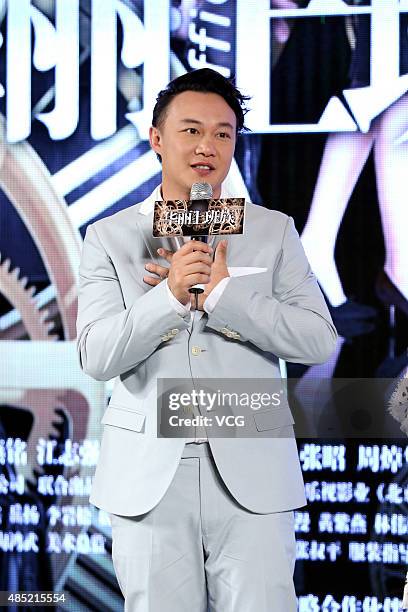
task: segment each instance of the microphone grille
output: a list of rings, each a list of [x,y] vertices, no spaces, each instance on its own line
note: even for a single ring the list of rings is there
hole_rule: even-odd
[[[203,182],[204,183],[199,182],[192,184],[190,195],[190,200],[200,200],[211,199],[213,195],[213,191],[212,187],[209,183]]]

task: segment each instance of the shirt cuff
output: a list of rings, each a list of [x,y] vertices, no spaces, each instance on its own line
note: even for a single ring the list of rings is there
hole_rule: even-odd
[[[190,315],[191,304],[190,301],[185,305],[178,301],[171,291],[168,285],[167,278],[165,281],[167,290],[167,294],[171,305],[177,313],[183,318]]]
[[[225,289],[231,277],[225,277],[219,282],[209,294],[203,304],[204,311],[208,314],[211,314]]]

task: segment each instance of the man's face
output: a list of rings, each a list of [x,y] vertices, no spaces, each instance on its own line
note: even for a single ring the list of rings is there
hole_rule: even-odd
[[[164,199],[189,199],[192,184],[196,182],[207,182],[213,187],[213,198],[219,198],[221,193],[221,185],[229,170],[234,151],[236,139],[236,117],[234,112],[220,95],[212,93],[186,91],[175,96],[166,109],[164,119],[159,128],[150,127],[150,140],[152,148],[162,157],[162,195]]]

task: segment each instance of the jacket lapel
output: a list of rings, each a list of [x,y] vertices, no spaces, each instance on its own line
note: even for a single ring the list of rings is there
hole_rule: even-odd
[[[139,213],[136,217],[136,221],[141,235],[148,251],[152,259],[155,263],[159,263],[159,257],[156,250],[161,247],[174,252],[177,250],[177,244],[175,238],[159,238],[153,237],[153,212],[146,215]]]
[[[159,185],[148,198],[137,206],[137,210],[136,221],[140,232],[149,254],[153,262],[160,263],[157,253],[157,249],[161,247],[174,252],[178,249],[177,242],[174,238],[157,238],[153,236],[153,222],[154,204],[157,199],[158,202],[161,198],[160,187]]]

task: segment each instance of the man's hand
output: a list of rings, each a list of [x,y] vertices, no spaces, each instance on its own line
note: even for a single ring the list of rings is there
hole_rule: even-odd
[[[171,264],[169,268],[156,264],[150,263],[145,266],[148,271],[156,274],[161,278],[156,278],[145,276],[144,281],[152,286],[159,284],[166,276],[168,280],[168,287],[179,302],[185,305],[190,301],[190,294],[188,289],[196,284],[205,284],[209,282],[210,278],[213,249],[208,245],[199,241],[189,241],[174,253],[162,248],[158,249],[158,253]]]
[[[159,264],[149,263],[145,265],[146,270],[157,275],[158,278],[151,276],[144,276],[143,280],[151,286],[156,286],[167,277],[170,289],[177,299],[183,304],[187,304],[190,299],[193,308],[195,308],[195,296],[188,292],[188,288],[198,283],[205,284],[205,289],[203,293],[198,295],[198,309],[203,311],[203,304],[205,300],[214,287],[224,278],[229,276],[226,260],[227,241],[223,240],[218,244],[213,263],[211,259],[212,248],[204,243],[196,241],[190,241],[175,253],[162,248],[158,249],[158,253],[170,263],[170,267],[160,266]],[[192,278],[188,279],[188,284],[184,285],[187,289],[187,295],[185,301],[180,300],[178,296],[174,293],[170,284],[170,274],[173,263],[176,263],[174,273],[177,275],[181,270],[183,266],[187,265],[191,258],[185,259],[184,255],[191,255],[191,253],[197,253],[194,258],[198,260],[198,265],[210,266],[209,271],[210,275],[206,283],[202,280],[192,282]],[[196,250],[198,245],[203,245],[205,249]],[[191,273],[191,267],[186,270]],[[176,259],[180,259],[179,263]]]
[[[210,281],[204,286],[204,292],[198,295],[198,310],[204,310],[203,306],[204,302],[210,293],[223,278],[229,277],[228,269],[226,260],[228,240],[223,240],[218,243],[215,253],[214,260],[211,267]],[[191,303],[192,309],[195,309],[195,296],[191,293]]]

